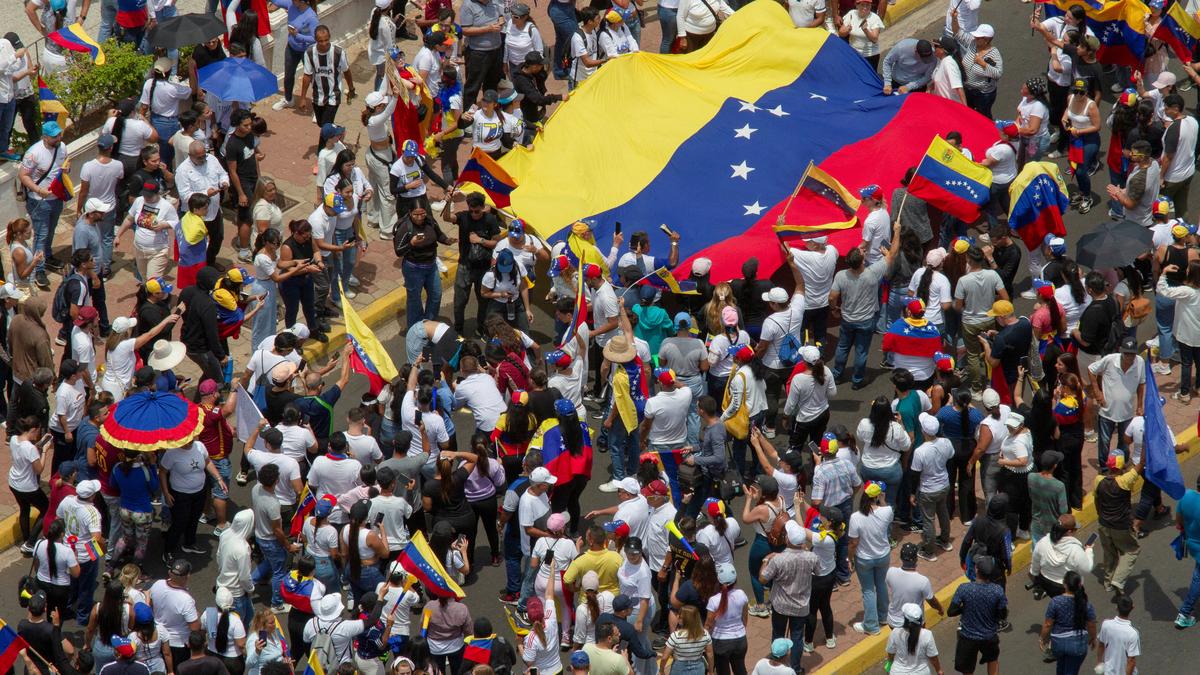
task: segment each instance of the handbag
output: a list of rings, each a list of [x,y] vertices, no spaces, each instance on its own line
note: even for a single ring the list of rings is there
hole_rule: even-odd
[[[744,373],[740,372],[731,373],[726,386],[722,404],[722,409],[727,409],[731,400],[731,385],[734,375],[739,376],[743,383],[743,399],[736,412],[732,417],[723,421],[724,426],[729,436],[737,440],[746,440],[749,434],[750,418],[746,399],[748,398],[748,386]]]
[[[18,602],[20,607],[24,608],[28,607],[29,601],[41,588],[36,576],[35,567],[37,564],[37,558],[35,554],[31,560],[30,568],[28,574],[20,578],[18,585]]]

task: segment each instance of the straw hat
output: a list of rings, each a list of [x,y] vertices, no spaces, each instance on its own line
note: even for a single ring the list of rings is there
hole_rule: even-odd
[[[150,356],[146,363],[157,371],[166,371],[172,369],[182,361],[186,353],[186,347],[183,342],[163,340],[155,340]]]
[[[625,335],[617,335],[610,339],[602,352],[605,359],[615,363],[626,363],[633,360],[637,355],[635,346],[631,343]]]

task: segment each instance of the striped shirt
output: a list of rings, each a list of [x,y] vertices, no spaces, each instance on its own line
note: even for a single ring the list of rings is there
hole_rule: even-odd
[[[303,59],[304,74],[312,78],[312,101],[314,106],[339,105],[341,100],[340,76],[349,70],[349,61],[340,47],[332,46],[326,52],[320,52],[315,44],[305,51]]]
[[[997,82],[1003,74],[1003,62],[999,50],[993,46],[988,48],[983,54],[984,62],[992,64],[987,67],[981,67],[975,60],[977,50],[975,40],[970,33],[960,30],[955,36],[956,41],[960,44],[962,50],[961,63],[964,76],[964,88],[986,93],[995,91]]]
[[[815,500],[820,499],[824,504],[833,505],[838,505],[853,497],[854,492],[862,483],[862,479],[851,464],[835,456],[828,458],[824,458],[814,471],[811,497]]]
[[[711,638],[707,630],[704,630],[702,636],[695,640],[689,640],[686,630],[677,630],[668,637],[667,644],[671,648],[676,662],[691,662],[703,660],[707,646],[711,643]]]

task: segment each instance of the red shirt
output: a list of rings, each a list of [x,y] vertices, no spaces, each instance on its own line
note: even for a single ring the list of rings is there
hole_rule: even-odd
[[[200,408],[202,415],[202,428],[198,439],[206,448],[211,459],[217,460],[226,458],[232,450],[233,432],[221,411],[220,406],[207,407],[201,403]]]
[[[451,0],[428,0],[424,8],[424,19],[436,21],[442,9],[453,9]]]
[[[101,487],[102,494],[112,497],[119,496],[110,486],[111,469],[121,460],[122,452],[109,444],[102,436],[98,436],[95,442],[97,461],[96,469]]]
[[[51,477],[50,484],[51,488],[47,513],[50,514],[56,514],[58,506],[65,497],[69,495],[75,495],[76,491],[74,485],[62,482],[57,473]],[[43,519],[43,536],[48,536],[50,526],[55,517],[48,517]]]

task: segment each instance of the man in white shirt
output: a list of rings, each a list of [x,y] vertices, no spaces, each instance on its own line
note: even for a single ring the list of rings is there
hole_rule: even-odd
[[[962,74],[958,59],[954,56],[957,51],[957,44],[951,36],[943,36],[934,43],[935,52],[938,62],[931,79],[931,93],[967,105],[962,79]]]
[[[807,28],[816,27],[824,23],[827,12],[827,5],[826,0],[787,0],[787,8],[792,22],[798,28]]]
[[[347,441],[349,454],[365,466],[373,466],[379,463],[383,458],[382,451],[376,439],[370,435],[370,430],[366,428],[365,413],[362,407],[354,407],[347,412],[347,428],[344,434]]]
[[[492,251],[492,259],[496,259],[501,251],[507,249],[512,251],[516,259],[531,276],[538,261],[548,262],[550,257],[549,250],[541,240],[535,236],[526,232],[523,221],[515,219],[510,222],[507,236],[498,241]]]
[[[827,330],[829,310],[829,295],[840,255],[836,247],[829,245],[827,235],[805,240],[803,249],[791,249],[793,261],[799,270],[805,286],[805,303],[802,323],[809,342],[827,344]]]
[[[362,464],[356,459],[348,455],[348,447],[344,432],[336,432],[330,436],[327,453],[315,459],[308,474],[308,481],[310,489],[317,500],[331,493],[335,498],[348,492],[358,485]],[[348,519],[344,510],[336,509],[330,514],[330,522],[339,526],[347,523]]]
[[[530,566],[530,559],[535,537],[552,536],[547,528],[538,526],[538,522],[550,512],[549,491],[557,482],[557,478],[544,467],[537,467],[529,473],[529,487],[520,495],[517,511],[517,516],[520,533],[520,545],[522,556],[521,567],[525,572],[522,581],[518,607],[523,611],[527,600],[532,595],[537,569]]]
[[[209,239],[209,260],[215,259],[212,251],[220,249],[224,242],[224,229],[219,196],[222,190],[228,188],[230,184],[229,175],[214,156],[208,153],[204,143],[194,140],[189,146],[188,159],[179,164],[175,179],[181,203],[185,203],[192,194],[204,194],[210,198],[207,210],[203,216]]]
[[[590,397],[595,400],[600,398],[604,383],[600,375],[600,368],[603,362],[601,351],[611,338],[617,334],[621,305],[611,284],[604,278],[602,269],[596,264],[588,263],[581,266],[580,275],[590,293],[588,299],[592,308],[592,326],[591,335],[592,339],[588,359],[593,366],[595,382]]]
[[[1170,123],[1163,136],[1163,150],[1159,162],[1162,169],[1162,196],[1172,200],[1177,214],[1186,214],[1188,210],[1188,190],[1196,169],[1195,165],[1198,124],[1196,118],[1186,112],[1183,98],[1177,93],[1167,95],[1163,100],[1164,112]]]
[[[1145,380],[1144,360],[1138,353],[1138,343],[1135,338],[1127,337],[1120,344],[1118,354],[1109,354],[1089,365],[1091,397],[1100,405],[1097,417],[1097,454],[1102,474],[1106,471],[1110,441],[1116,433],[1118,448],[1126,458],[1130,455],[1125,438],[1126,429],[1133,417],[1143,415]]]
[[[407,546],[409,539],[409,532],[405,523],[413,512],[413,506],[405,499],[395,494],[398,478],[397,474],[390,466],[380,466],[376,475],[376,483],[381,493],[372,499],[368,522],[373,522],[377,515],[383,514],[382,527],[387,539],[392,558]],[[415,487],[415,478],[410,478],[407,486],[400,484],[401,489]]]
[[[468,355],[461,358],[459,372],[463,377],[460,381],[449,380],[448,384],[454,396],[454,408],[469,407],[475,421],[476,430],[490,434],[494,430],[499,417],[508,408],[493,376],[481,370],[477,357]]]
[[[914,450],[910,469],[920,475],[918,502],[922,517],[922,547],[918,556],[933,563],[938,559],[935,553],[934,520],[936,516],[940,533],[936,538],[936,544],[946,551],[954,550],[950,540],[950,520],[948,506],[948,498],[950,486],[947,462],[954,454],[954,448],[949,440],[938,436],[941,426],[938,418],[923,411],[919,416],[919,423],[926,441]]]
[[[762,300],[767,303],[771,313],[764,319],[761,329],[760,338],[753,350],[766,367],[766,384],[767,406],[764,435],[774,439],[777,414],[780,408],[780,399],[784,382],[795,361],[784,362],[781,358],[781,350],[789,335],[799,341],[806,306],[805,281],[791,249],[780,241],[780,248],[793,278],[794,290],[790,296],[783,288],[774,287],[762,295]],[[798,357],[798,351],[790,355],[793,359]]]
[[[282,453],[284,438],[283,434],[278,428],[268,428],[265,418],[260,421],[260,437],[266,450],[257,450],[253,431],[246,444],[246,459],[256,471],[261,471],[263,467],[269,464],[275,465],[279,471],[279,479],[275,487],[274,494],[282,509],[282,518],[289,524],[294,513],[298,496],[303,490],[304,483],[298,461],[294,458]]]
[[[1137,672],[1136,662],[1140,652],[1140,635],[1138,630],[1132,626],[1129,617],[1133,609],[1133,601],[1130,595],[1120,594],[1116,601],[1116,605],[1118,616],[1104,621],[1101,626],[1097,638],[1098,645],[1097,650],[1098,667],[1102,667],[1102,675],[1124,675]]]
[[[660,391],[645,402],[643,421],[640,426],[641,444],[652,452],[677,450],[687,444],[687,418],[692,400],[691,389],[679,382],[674,372],[668,368],[659,368],[654,372],[660,386]]]
[[[34,253],[40,252],[44,255],[35,265],[35,279],[38,287],[49,290],[50,286],[45,270],[46,262],[61,269],[61,263],[52,258],[52,243],[64,203],[49,188],[68,156],[68,150],[62,143],[62,130],[57,122],[49,121],[42,125],[42,139],[27,149],[22,159],[19,172],[20,183],[27,191],[26,210],[34,232]]]
[[[669,600],[668,594],[672,585],[671,575],[677,572],[671,564],[664,565],[670,551],[670,542],[666,524],[675,521],[677,510],[671,499],[669,487],[662,479],[651,481],[641,491],[647,501],[649,509],[646,531],[646,537],[643,541],[644,557],[652,573],[652,586],[657,594],[660,607],[666,607]],[[667,612],[662,612],[659,616],[658,626],[667,626]]]
[[[113,147],[116,141],[112,134],[102,134],[97,138],[97,157],[85,163],[81,169],[77,204],[86,204],[89,198],[100,199],[109,209],[100,220],[98,225],[102,235],[101,257],[97,262],[99,274],[106,277],[111,264],[113,239],[115,232],[117,214],[118,188],[124,177],[124,165],[112,158]]]
[[[918,546],[910,542],[902,546],[900,552],[901,568],[892,567],[886,571],[885,582],[887,587],[888,607],[887,624],[894,629],[900,628],[904,622],[902,607],[906,604],[911,603],[923,606],[926,602],[940,614],[944,616],[944,609],[934,594],[930,580],[924,575],[916,571],[918,554]]]
[[[167,640],[175,663],[181,663],[189,658],[190,652],[187,647],[189,632],[201,629],[200,619],[195,602],[188,589],[190,574],[192,570],[190,561],[183,559],[176,559],[170,566],[167,578],[156,581],[151,587],[148,594],[156,623],[166,627],[166,635],[158,636]]]
[[[883,194],[881,188],[877,185],[873,184],[862,188],[859,191],[863,206],[869,211],[862,228],[862,240],[860,244],[868,266],[882,259],[884,255],[881,251],[881,247],[889,242],[892,228],[890,218],[883,200]]]
[[[640,485],[636,478],[626,477],[618,482],[616,491],[619,501],[617,505],[591,511],[584,518],[590,520],[600,515],[610,515],[614,521],[619,520],[625,522],[629,528],[631,537],[635,536],[645,541],[649,524],[650,507],[646,498],[641,494],[642,490]]]
[[[289,361],[299,366],[302,360],[302,356],[296,352],[297,337],[291,333],[285,331],[276,335],[269,347],[257,349],[247,362],[246,367],[240,379],[241,386],[250,394],[255,396],[265,408],[265,398],[259,398],[257,391],[261,387],[263,397],[268,387],[268,382],[262,377],[284,361]]]

